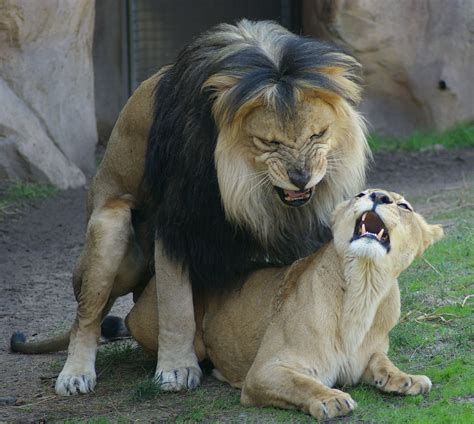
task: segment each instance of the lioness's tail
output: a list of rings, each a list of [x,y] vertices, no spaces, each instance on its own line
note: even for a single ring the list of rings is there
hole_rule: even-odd
[[[27,342],[24,334],[20,332],[17,332],[12,335],[10,341],[10,347],[11,351],[16,352],[30,354],[39,354],[56,352],[66,350],[69,343],[70,331],[69,331],[58,336],[47,339],[43,341],[33,342]]]
[[[10,349],[14,352],[30,354],[38,354],[51,353],[66,350],[68,347],[70,335],[70,330],[61,335],[37,342],[27,342],[24,334],[20,332],[16,332],[11,336],[10,343]],[[129,336],[129,332],[124,323],[123,319],[113,316],[108,316],[103,321],[101,325],[101,336],[110,341],[115,339]]]

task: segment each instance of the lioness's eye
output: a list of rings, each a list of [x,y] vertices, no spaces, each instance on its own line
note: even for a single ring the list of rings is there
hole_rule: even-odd
[[[355,196],[356,198],[360,198],[364,196],[365,194],[366,193],[362,192],[360,193]]]
[[[313,134],[311,137],[311,139],[318,139],[320,138],[326,133],[327,129],[327,128],[323,130],[316,134]]]
[[[412,210],[409,206],[408,204],[404,203],[399,203],[398,206],[402,208],[407,210],[412,211]]]
[[[275,145],[280,145],[281,143],[282,142],[272,140],[272,141],[269,142],[270,144]]]

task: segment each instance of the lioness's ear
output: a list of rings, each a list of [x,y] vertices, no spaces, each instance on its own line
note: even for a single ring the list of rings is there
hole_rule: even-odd
[[[441,225],[430,225],[430,230],[432,238],[432,242],[430,243],[434,243],[438,241],[443,237],[444,233],[444,231]]]
[[[443,237],[444,233],[443,229],[441,225],[433,225],[423,222],[423,244],[420,250],[419,255],[421,256],[426,249],[431,245],[438,241]]]

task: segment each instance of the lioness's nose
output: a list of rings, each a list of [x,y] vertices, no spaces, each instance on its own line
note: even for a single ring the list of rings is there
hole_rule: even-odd
[[[304,168],[305,169],[295,169],[287,172],[291,182],[295,185],[301,190],[303,190],[309,181],[311,177],[311,176],[308,170]]]
[[[370,198],[371,198],[375,205],[382,204],[388,204],[392,203],[392,201],[389,196],[388,197],[385,193],[379,192],[374,192],[370,194]]]

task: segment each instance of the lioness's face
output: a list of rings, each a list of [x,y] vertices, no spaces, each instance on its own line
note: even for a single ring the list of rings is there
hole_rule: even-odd
[[[327,153],[331,150],[332,136],[335,130],[336,115],[334,109],[327,103],[320,99],[307,99],[297,105],[293,120],[283,125],[275,112],[268,108],[260,107],[251,112],[244,121],[243,126],[247,142],[249,159],[256,166],[256,171],[266,175],[278,196],[285,205],[297,207],[306,204],[311,198],[314,188],[325,175],[330,161]]]
[[[337,207],[333,217],[333,231],[336,247],[340,253],[354,257],[361,257],[374,260],[390,259],[395,270],[399,272],[408,267],[415,257],[422,254],[427,247],[442,237],[443,232],[440,226],[427,224],[423,217],[416,213],[410,203],[399,194],[379,189],[369,189],[358,194],[352,199],[343,203]]]

